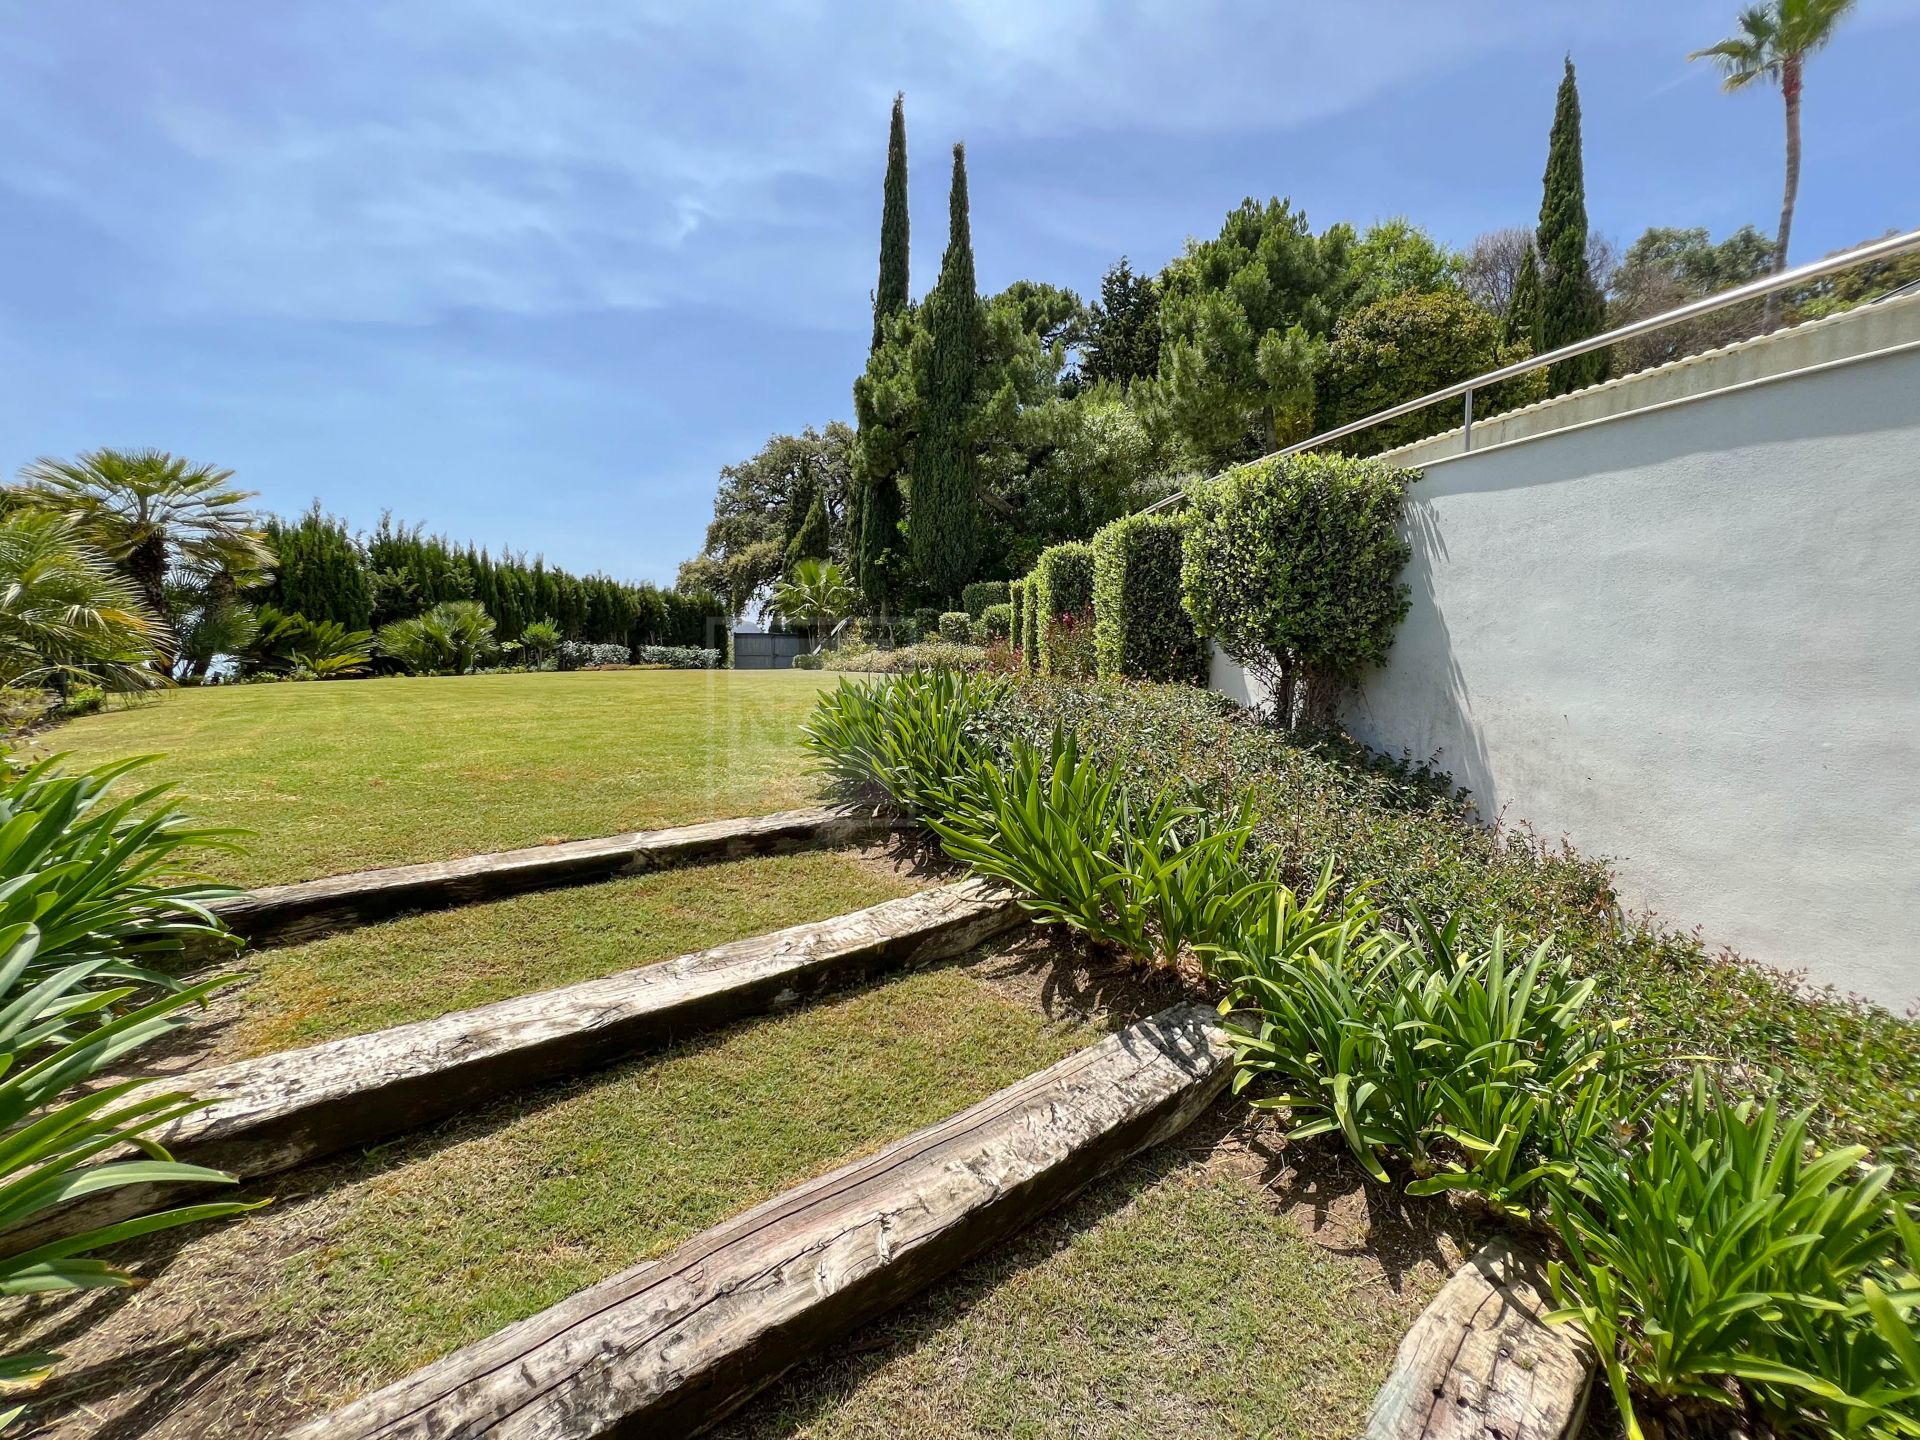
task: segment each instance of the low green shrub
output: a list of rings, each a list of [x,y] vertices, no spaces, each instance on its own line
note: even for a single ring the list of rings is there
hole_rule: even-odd
[[[844,648],[823,653],[823,668],[836,672],[878,674],[899,674],[926,669],[954,670],[972,672],[994,670],[993,658],[986,648],[973,645],[957,645],[935,640],[890,648]]]
[[[980,763],[948,813],[929,822],[948,853],[978,873],[1002,880],[1020,893],[1020,902],[1041,924],[1062,923],[1117,951],[1171,965],[1216,946],[1234,926],[1241,910],[1262,904],[1273,882],[1249,872],[1241,862],[1253,828],[1247,815],[1218,821],[1169,786],[1146,798],[1133,796],[1119,771],[1084,759],[1072,737],[1057,734],[1047,751],[1019,744],[1004,763]]]
[[[634,662],[641,665],[658,665],[676,669],[720,669],[724,656],[718,648],[686,646],[642,645],[633,652]],[[590,647],[617,650],[625,647]]]
[[[1620,1086],[1628,1070],[1616,1029],[1589,1012],[1594,983],[1574,978],[1569,960],[1552,958],[1548,944],[1513,962],[1503,931],[1463,938],[1459,917],[1442,930],[1418,919],[1419,942],[1411,944],[1389,933],[1363,893],[1355,892],[1337,928],[1279,954],[1267,943],[1223,954],[1216,964],[1232,978],[1232,1006],[1258,1015],[1258,1024],[1230,1026],[1240,1071],[1237,1086],[1259,1076],[1279,1080],[1281,1096],[1256,1103],[1290,1109],[1297,1138],[1337,1131],[1376,1180],[1388,1180],[1382,1156],[1397,1153],[1412,1170],[1411,1194],[1464,1191],[1504,1216],[1531,1219],[1549,1178],[1567,1176],[1580,1147],[1620,1120]],[[1324,907],[1332,879],[1327,871],[1308,909]]]
[[[833,691],[823,695],[802,729],[805,748],[843,794],[865,801],[880,801],[907,814],[929,817],[944,815],[957,805],[959,793],[991,751],[984,734],[984,718],[999,701],[1006,681],[952,670],[921,669],[878,682],[842,679]]]
[[[1184,604],[1198,632],[1210,636],[1268,690],[1279,722],[1327,722],[1342,688],[1367,668],[1382,663],[1410,603],[1410,591],[1397,577],[1412,552],[1396,529],[1412,474],[1381,462],[1314,453],[1254,461],[1190,491],[1183,565]]]
[[[1167,514],[1138,514],[1113,522],[1094,535],[1093,607],[1095,618],[1095,662],[1100,678],[1127,678],[1199,685],[1206,679],[1207,651],[1182,603],[1183,519]]]
[[[973,619],[966,611],[950,611],[940,614],[938,625],[938,633],[941,639],[953,644],[968,644],[973,642]]]
[[[792,657],[791,668],[795,669],[816,671],[822,669],[825,656],[818,653],[801,653]]]
[[[1029,598],[1034,605],[1039,674],[1092,674],[1090,664],[1083,664],[1081,649],[1090,651],[1094,564],[1093,548],[1088,544],[1074,541],[1044,550],[1034,568]],[[1086,644],[1077,643],[1084,627]]]
[[[1081,684],[1029,681],[1011,689],[991,722],[1002,751],[1016,740],[1045,746],[1057,725],[1072,731],[1086,753],[1122,767],[1133,784],[1150,790],[1174,780],[1191,783],[1216,810],[1252,801],[1262,862],[1276,858],[1288,885],[1309,889],[1327,862],[1342,875],[1376,877],[1380,902],[1394,912],[1472,913],[1483,929],[1503,924],[1518,943],[1547,939],[1599,985],[1595,1003],[1608,1014],[1627,1018],[1637,1046],[1648,1054],[1709,1054],[1759,1071],[1781,1070],[1788,1103],[1814,1105],[1814,1127],[1829,1140],[1864,1142],[1901,1169],[1904,1185],[1920,1185],[1920,1137],[1911,1120],[1920,1110],[1920,1025],[1834,993],[1812,991],[1705,946],[1696,935],[1659,928],[1621,911],[1607,864],[1513,828],[1482,825],[1470,801],[1441,776],[1373,755],[1336,733],[1284,733],[1256,723],[1222,696],[1184,686]]]
[[[106,691],[99,686],[83,685],[69,691],[58,707],[63,718],[76,718],[97,713],[105,706]]]
[[[415,674],[465,674],[489,662],[497,651],[494,620],[477,601],[453,601],[437,605],[423,614],[383,625],[374,639],[375,650],[401,668]]]
[[[1023,628],[1021,632],[1023,668],[1028,674],[1038,674],[1040,667],[1040,651],[1042,631],[1042,603],[1037,570],[1026,579],[1025,590]]]
[[[1009,585],[1007,581],[980,581],[965,585],[961,595],[961,608],[973,619],[980,619],[990,606],[1010,602]]]
[[[1009,640],[1013,629],[1013,608],[1010,602],[999,602],[987,607],[976,623],[976,641],[983,644],[996,640]]]
[[[1681,1410],[1706,1411],[1738,1403],[1728,1379],[1739,1380],[1783,1429],[1842,1436],[1920,1435],[1920,1230],[1907,1195],[1890,1195],[1891,1167],[1864,1168],[1865,1148],[1846,1146],[1820,1153],[1809,1144],[1807,1111],[1784,1117],[1777,1097],[1733,1102],[1699,1069],[1683,1099],[1654,1111],[1647,1137],[1589,1147],[1576,1175],[1554,1178],[1555,1216],[1567,1257],[1549,1266],[1549,1283],[1561,1308],[1552,1318],[1578,1321],[1593,1338],[1632,1440],[1642,1437],[1635,1392]]]

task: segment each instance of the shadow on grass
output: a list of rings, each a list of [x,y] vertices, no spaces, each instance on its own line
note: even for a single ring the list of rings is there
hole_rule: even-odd
[[[1404,1290],[1414,1269],[1426,1264],[1444,1276],[1457,1261],[1444,1241],[1458,1242],[1462,1226],[1443,1201],[1409,1201],[1388,1187],[1375,1185],[1341,1151],[1321,1143],[1285,1144],[1270,1124],[1250,1117],[1243,1099],[1223,1097],[1186,1131],[1096,1179],[1082,1192],[1014,1238],[982,1255],[893,1312],[857,1330],[768,1388],[710,1433],[722,1440],[768,1440],[774,1436],[814,1433],[886,1367],[939,1340],[1015,1277],[1046,1265],[1083,1235],[1125,1210],[1149,1190],[1188,1169],[1224,1158],[1239,1163],[1284,1214],[1306,1206],[1323,1220],[1337,1207],[1362,1211],[1368,1244],[1329,1243],[1303,1215],[1297,1217],[1306,1239],[1337,1255],[1362,1257],[1378,1264],[1396,1296]],[[1223,1267],[1221,1285],[1239,1284],[1247,1279]],[[1142,1345],[1160,1344],[1159,1335],[1141,1335]],[[1069,1314],[1059,1324],[1075,1324]]]

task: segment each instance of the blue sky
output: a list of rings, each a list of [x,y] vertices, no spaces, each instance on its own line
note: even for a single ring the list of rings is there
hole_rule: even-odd
[[[1290,194],[1317,226],[1406,214],[1451,243],[1534,218],[1561,53],[1580,67],[1591,217],[1623,246],[1649,224],[1774,227],[1779,199],[1781,118],[1775,91],[1728,96],[1684,55],[1732,30],[1734,0],[1519,0],[1323,5],[974,0],[970,3],[657,5],[631,0],[90,0],[11,7],[0,41],[0,422],[5,467],[97,445],[154,445],[233,467],[270,507],[291,513],[316,496],[360,526],[387,508],[463,539],[542,552],[555,564],[665,582],[701,541],[717,470],[777,432],[844,416],[869,333],[887,106],[896,88],[907,92],[916,294],[930,286],[944,242],[947,147],[968,141],[976,252],[983,289],[1031,276],[1091,293],[1113,257],[1154,269],[1246,195]],[[1796,260],[1920,221],[1919,0],[1867,0],[1809,72]]]

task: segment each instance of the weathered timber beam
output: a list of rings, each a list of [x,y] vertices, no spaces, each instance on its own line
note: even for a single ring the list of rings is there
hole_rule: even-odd
[[[1379,1394],[1362,1440],[1557,1440],[1576,1431],[1583,1417],[1594,1366],[1592,1345],[1579,1327],[1546,1324],[1545,1284],[1535,1262],[1517,1252],[1502,1238],[1484,1244],[1450,1279],[1402,1341],[1392,1373]]]
[[[476,1440],[584,1440],[612,1436],[670,1437],[697,1433],[786,1370],[1023,1227],[1119,1161],[1181,1130],[1220,1093],[1230,1070],[1229,1047],[1212,1010],[1188,1004],[1155,1015],[873,1156],[814,1180],[701,1234],[662,1258],[612,1277],[294,1432],[298,1440]]]
[[[246,1180],[270,1175],[343,1149],[364,1146],[564,1076],[587,1072],[692,1033],[789,1005],[807,995],[963,953],[1025,918],[1011,895],[974,879],[617,974],[397,1027],[155,1081],[154,1090],[185,1091],[213,1101],[209,1108],[184,1117],[158,1136],[179,1159],[224,1169]],[[0,1253],[16,1252],[81,1225],[102,1224],[182,1201],[185,1186],[131,1186],[93,1196],[0,1239]]]
[[[537,889],[577,885],[655,869],[853,843],[898,827],[900,822],[864,809],[812,808],[465,857],[461,859],[369,870],[256,890],[212,907],[233,931],[256,947],[293,944],[411,912],[486,901]]]

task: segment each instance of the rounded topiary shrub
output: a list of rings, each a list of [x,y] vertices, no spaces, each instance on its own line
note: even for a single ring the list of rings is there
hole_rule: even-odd
[[[1253,462],[1192,490],[1183,550],[1182,589],[1186,608],[1198,632],[1210,636],[1269,690],[1280,723],[1330,721],[1340,690],[1367,668],[1382,663],[1410,603],[1408,588],[1397,577],[1412,552],[1396,530],[1412,473],[1376,460],[1317,454],[1302,454]]]
[[[957,644],[969,644],[972,640],[973,618],[965,610],[944,612],[939,616],[938,633],[941,639]]]
[[[1184,518],[1169,514],[1141,514],[1123,518],[1103,528],[1093,537],[1094,575],[1095,654],[1097,671],[1101,678],[1128,678],[1197,685],[1206,679],[1207,651],[1182,603]]]
[[[1013,607],[1008,601],[987,606],[976,623],[976,637],[981,643],[1009,639],[1012,632]]]
[[[980,619],[991,605],[1007,602],[1009,598],[1008,581],[979,581],[967,585],[962,589],[961,606],[973,619]]]

